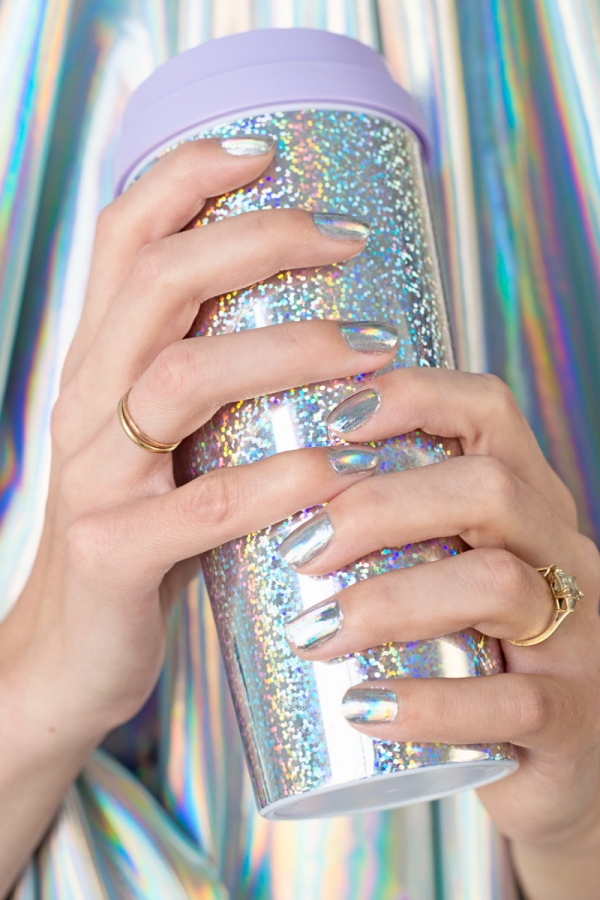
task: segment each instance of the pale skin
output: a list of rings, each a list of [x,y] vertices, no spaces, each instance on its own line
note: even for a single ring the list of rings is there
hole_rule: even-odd
[[[426,638],[472,626],[503,641],[508,674],[479,679],[436,679],[393,682],[401,707],[394,723],[360,729],[386,738],[457,743],[511,741],[520,749],[518,773],[479,791],[481,799],[511,844],[515,869],[527,900],[593,900],[600,877],[600,561],[594,544],[578,532],[573,498],[546,461],[508,389],[495,378],[447,371],[399,370],[376,380],[382,403],[371,419],[347,438],[364,443],[416,429],[460,440],[465,456],[429,467],[380,477],[335,474],[322,449],[285,452],[251,465],[221,470],[176,489],[170,456],[153,455],[134,445],[121,430],[116,412],[120,396],[131,387],[129,409],[139,428],[159,441],[177,441],[203,424],[222,404],[312,382],[378,369],[393,357],[351,351],[334,322],[312,321],[211,338],[183,340],[202,301],[288,269],[340,262],[360,252],[364,245],[324,237],[302,209],[244,214],[200,229],[181,231],[210,198],[256,179],[272,156],[232,157],[215,141],[186,144],[163,159],[100,215],[82,318],[67,358],[52,424],[52,465],[44,531],[32,574],[19,601],[0,628],[0,896],[5,896],[50,824],[66,789],[105,734],[134,715],[153,690],[164,658],[166,615],[198,568],[201,552],[315,505],[326,503],[336,534],[324,551],[301,570],[308,575],[327,572],[378,548],[459,533],[473,550],[458,557],[385,575],[346,590],[338,598],[345,617],[341,632],[305,658],[322,659],[383,642]],[[552,613],[550,590],[535,568],[553,562],[576,576],[585,598],[553,637],[537,647],[519,648],[506,642],[543,631]]]

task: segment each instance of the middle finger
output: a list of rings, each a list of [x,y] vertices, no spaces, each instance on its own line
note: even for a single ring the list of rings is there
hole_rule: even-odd
[[[306,266],[319,266],[350,258],[363,248],[368,229],[348,228],[348,239],[335,239],[323,235],[308,212],[292,209],[275,209],[243,214],[169,237],[148,246],[139,255],[128,280],[113,301],[86,356],[65,391],[70,397],[86,399],[73,441],[90,437],[85,424],[95,431],[100,420],[111,414],[118,399],[141,375],[164,348],[188,333],[202,301],[261,281],[279,271]]]
[[[544,499],[493,457],[465,456],[435,464],[379,476],[366,484],[354,487],[339,497],[315,520],[309,520],[293,532],[282,545],[281,553],[285,561],[306,574],[320,574],[334,570],[383,547],[396,547],[445,535],[459,535],[473,548],[489,547],[508,550],[535,568],[552,563],[576,574],[581,568],[575,532],[559,518]],[[314,541],[314,533],[320,530],[329,535],[327,543]]]

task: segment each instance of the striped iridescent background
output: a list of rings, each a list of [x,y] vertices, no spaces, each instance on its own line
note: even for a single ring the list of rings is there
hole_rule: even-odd
[[[0,439],[0,613],[14,602],[31,564],[41,523],[48,466],[47,426],[61,364],[79,313],[97,210],[110,200],[112,153],[118,121],[130,92],[168,56],[213,37],[251,28],[309,26],[347,33],[383,51],[395,76],[421,100],[433,139],[432,183],[446,265],[459,358],[464,368],[495,371],[510,383],[550,459],[575,492],[586,531],[600,534],[600,314],[600,5],[592,0],[220,0],[1,0],[0,9],[0,395],[3,399]],[[163,686],[161,764],[154,788],[193,840],[183,838],[142,787],[100,755],[65,802],[60,821],[20,889],[22,898],[223,898],[228,894],[246,900],[355,900],[509,900],[511,893],[494,834],[473,795],[403,811],[302,825],[265,823],[253,813],[210,618],[201,589],[194,589],[173,625],[173,645]],[[136,751],[141,774],[150,777],[148,714],[139,729],[127,729],[113,745]]]

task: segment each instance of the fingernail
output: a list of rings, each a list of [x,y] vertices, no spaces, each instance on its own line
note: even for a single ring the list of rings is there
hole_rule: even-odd
[[[280,556],[289,565],[295,568],[300,567],[312,559],[322,551],[330,541],[334,533],[333,527],[329,516],[325,511],[316,515],[298,527],[284,539],[279,549]]]
[[[375,450],[368,447],[357,446],[349,447],[346,446],[337,448],[328,448],[328,459],[330,464],[336,473],[340,475],[357,474],[372,472],[376,470],[381,460],[380,454]]]
[[[398,712],[398,702],[396,694],[388,689],[384,689],[360,687],[351,689],[347,691],[342,701],[342,711],[347,721],[357,724],[375,724],[391,722],[395,720]]]
[[[327,237],[332,239],[356,242],[363,242],[368,238],[370,231],[369,225],[364,221],[356,217],[334,213],[313,213],[312,216],[314,223],[320,232]]]
[[[326,419],[327,428],[334,433],[343,434],[356,429],[366,423],[379,407],[380,403],[380,397],[377,391],[373,389],[368,389],[355,394],[343,401],[329,413]]]
[[[367,321],[363,322],[342,322],[339,327],[346,342],[353,351],[368,353],[387,353],[396,348],[398,341],[398,333],[396,327],[386,324]]]
[[[290,621],[285,627],[288,640],[294,647],[300,650],[313,650],[320,646],[341,630],[343,615],[336,600],[327,600],[307,610]]]
[[[227,138],[221,139],[220,143],[223,149],[231,155],[238,157],[250,157],[264,155],[270,151],[274,143],[274,137],[267,135],[262,136],[246,135],[240,135]]]

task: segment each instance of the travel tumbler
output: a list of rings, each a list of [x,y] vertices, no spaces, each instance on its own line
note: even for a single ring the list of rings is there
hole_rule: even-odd
[[[364,252],[345,264],[281,273],[257,285],[213,299],[201,307],[193,334],[214,335],[311,318],[392,323],[400,340],[393,366],[455,366],[432,226],[424,167],[428,144],[419,112],[411,97],[393,81],[380,55],[355,40],[330,33],[299,28],[250,32],[216,40],[175,57],[144,82],[129,101],[117,150],[116,191],[122,191],[157,159],[186,139],[248,135],[272,136],[277,150],[272,164],[256,183],[208,202],[196,225],[201,226],[244,211],[297,206],[314,212],[352,215],[367,221],[372,229]],[[493,781],[515,770],[516,754],[511,745],[450,745],[393,742],[368,738],[349,726],[341,711],[341,700],[349,686],[390,677],[478,677],[503,671],[500,644],[471,629],[426,641],[370,647],[325,664],[300,661],[289,648],[284,627],[294,616],[356,581],[397,568],[440,559],[466,549],[458,538],[446,537],[374,553],[345,569],[323,577],[300,576],[278,555],[282,540],[316,510],[304,510],[289,519],[204,554],[203,566],[259,810],[269,818],[298,818],[345,814],[430,799]],[[307,386],[226,406],[205,426],[184,441],[175,455],[175,472],[180,483],[219,467],[246,464],[282,450],[333,444],[324,419],[335,405],[368,385],[374,373]],[[374,477],[410,467],[439,463],[460,451],[459,444],[417,431],[376,444],[382,460]]]

